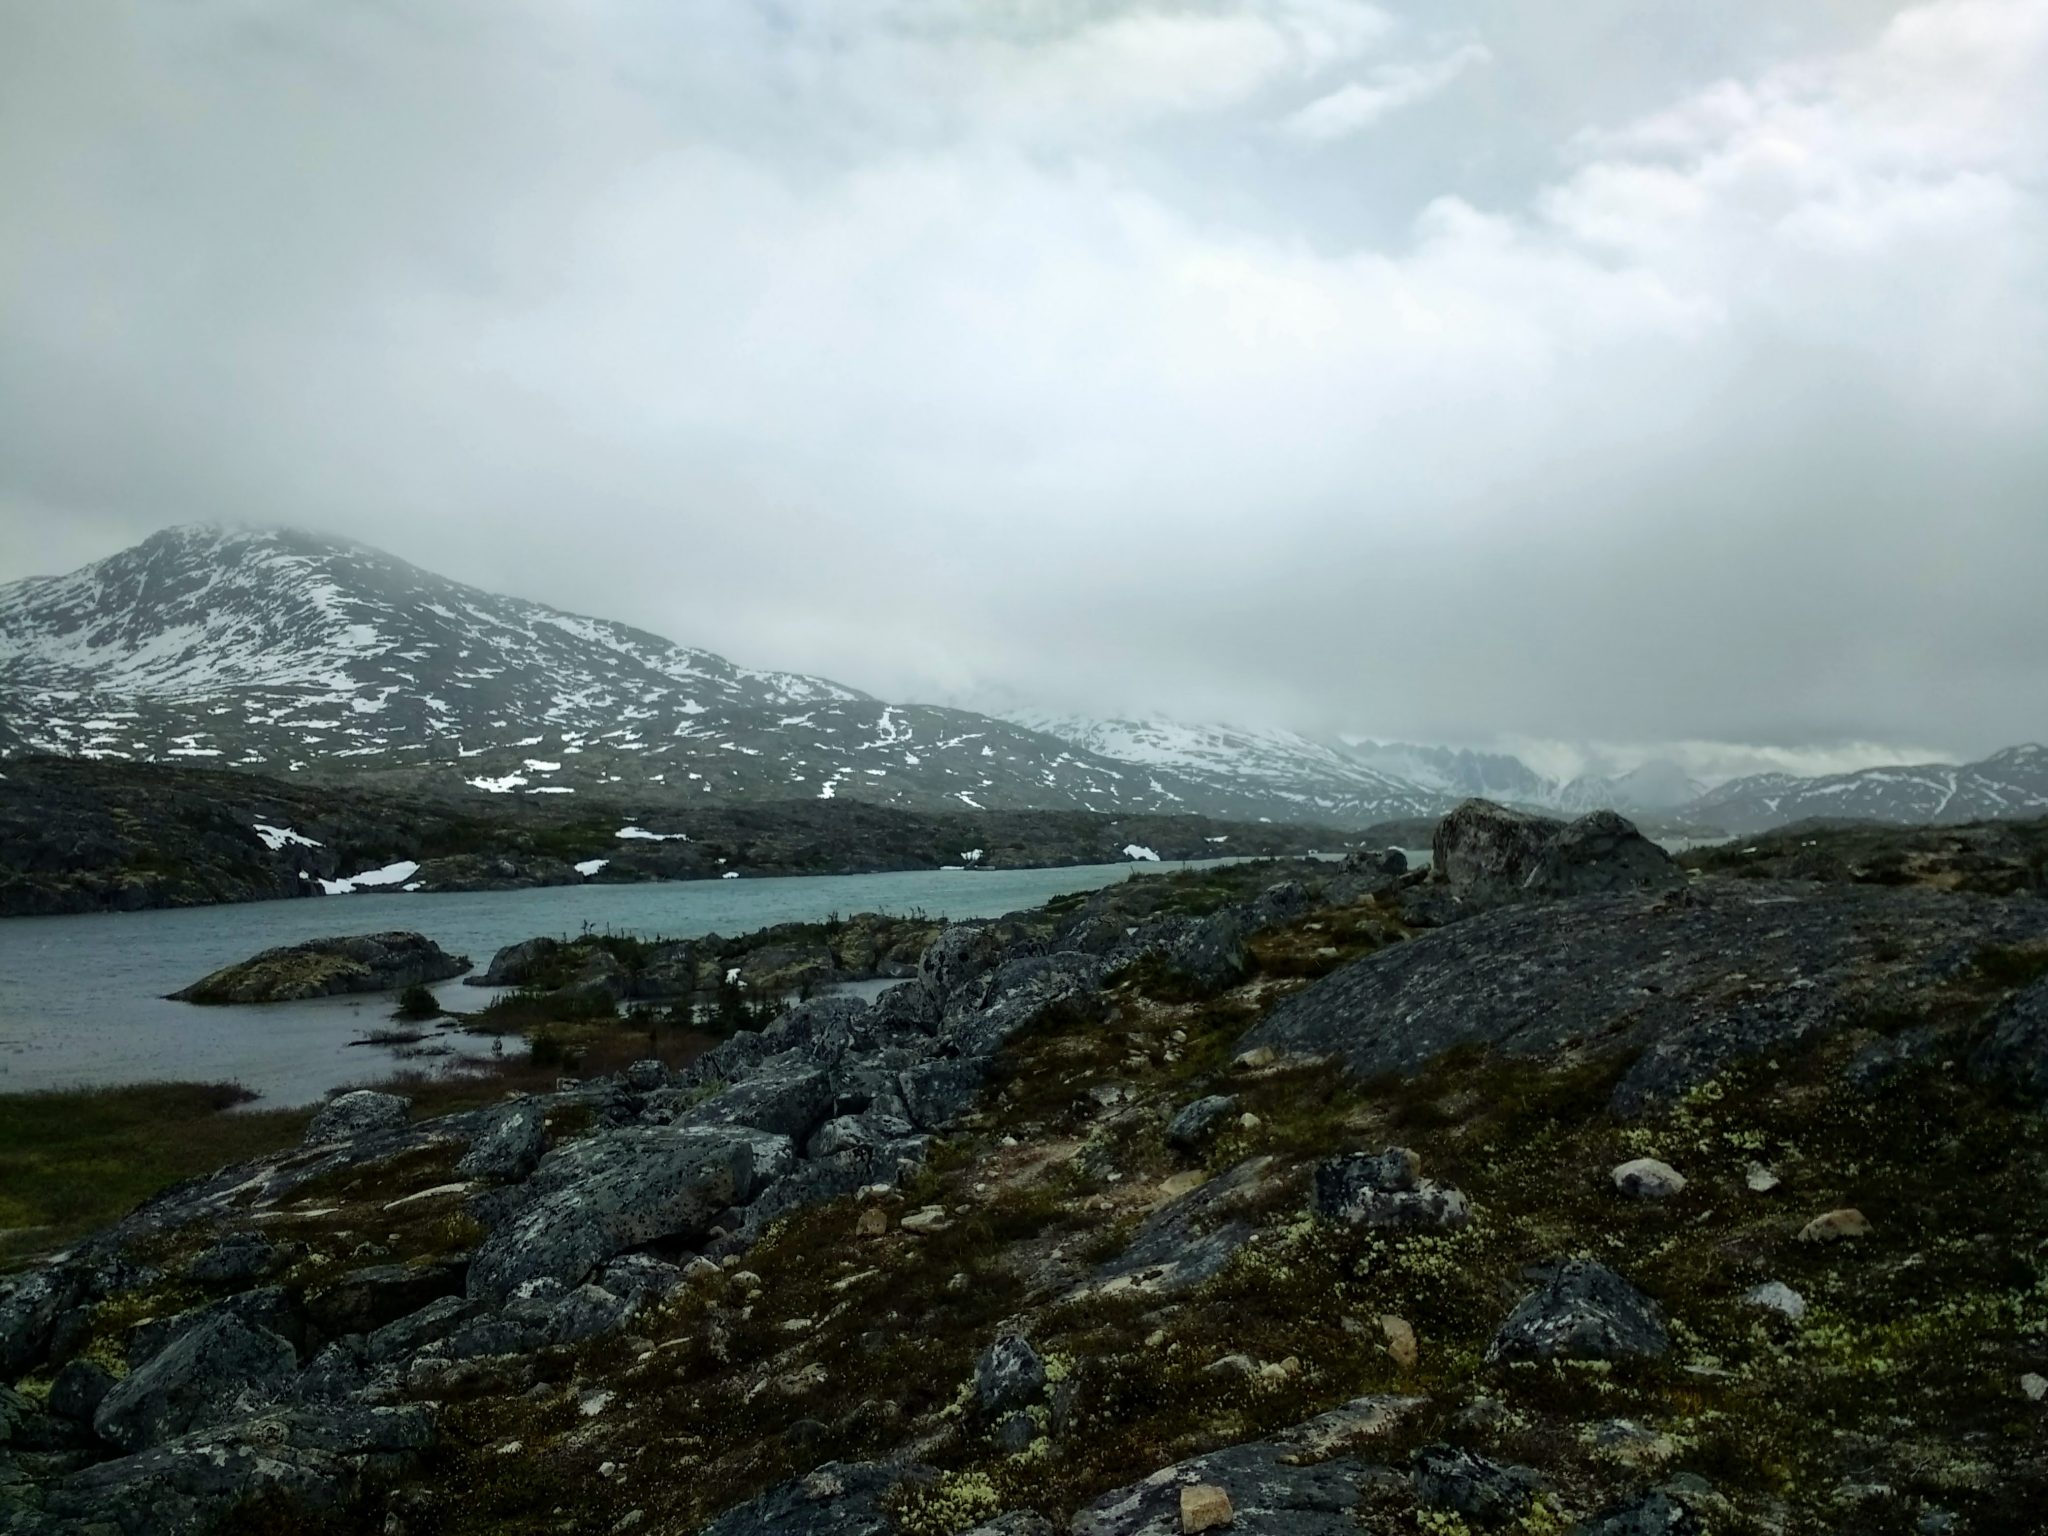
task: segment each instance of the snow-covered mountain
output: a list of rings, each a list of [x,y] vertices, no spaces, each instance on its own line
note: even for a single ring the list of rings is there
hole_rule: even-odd
[[[1364,740],[1347,742],[1343,750],[1356,761],[1391,776],[1434,791],[1453,800],[1479,796],[1503,803],[1542,807],[1556,804],[1559,786],[1509,753]]]
[[[0,586],[0,753],[43,751],[144,760],[193,760],[266,771],[381,776],[505,797],[608,789],[756,799],[841,798],[914,807],[1048,808],[1200,813],[1241,819],[1369,821],[1413,811],[1414,787],[1360,772],[1343,781],[1344,794],[1310,795],[1285,775],[1236,774],[1118,758],[1010,721],[960,710],[887,703],[825,678],[752,670],[626,626],[467,587],[361,545],[296,532],[176,528],[72,574]]]
[[[1223,725],[1189,725],[1164,720],[1100,719],[1022,711],[1005,716],[1014,723],[1057,738],[1085,752],[1142,770],[1156,784],[1181,783],[1214,795],[1254,794],[1272,798],[1291,809],[1291,819],[1361,825],[1383,820],[1441,814],[1463,795],[1429,787],[1363,762],[1348,750],[1280,729],[1259,730]]]
[[[1690,817],[1740,835],[1815,817],[1853,818],[1902,823],[1954,823],[2004,817],[2048,814],[2048,747],[2028,744],[2007,748],[1975,763],[1880,767],[1812,778],[1767,773],[1733,780],[1694,800],[1686,809]]]

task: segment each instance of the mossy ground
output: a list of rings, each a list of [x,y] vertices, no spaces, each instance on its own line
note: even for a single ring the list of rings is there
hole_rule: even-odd
[[[310,1115],[310,1110],[237,1110],[252,1096],[232,1084],[156,1083],[122,1087],[0,1096],[0,1268],[19,1263],[119,1217],[143,1199],[172,1183],[298,1140]]]
[[[1982,1531],[2035,1531],[2048,1498],[2048,1420],[2018,1390],[2022,1371],[2048,1371],[2048,1123],[1970,1084],[1954,1060],[1910,1062],[1874,1088],[1850,1086],[1842,1067],[1890,1019],[1752,1063],[1633,1124],[1607,1113],[1621,1059],[1545,1066],[1458,1052],[1412,1079],[1354,1083],[1319,1065],[1233,1066],[1231,1048],[1248,1024],[1309,975],[1399,935],[1368,903],[1261,937],[1254,977],[1211,999],[1151,996],[1140,973],[1012,1044],[984,1110],[888,1208],[944,1204],[953,1224],[932,1236],[857,1236],[860,1203],[844,1199],[786,1220],[733,1271],[692,1284],[620,1337],[532,1362],[541,1384],[458,1402],[406,1506],[409,1533],[604,1532],[637,1508],[648,1531],[691,1530],[711,1513],[821,1461],[907,1454],[940,1468],[941,1483],[902,1495],[897,1512],[911,1536],[943,1536],[1001,1509],[1034,1508],[1061,1520],[1093,1497],[1194,1453],[1267,1434],[1366,1393],[1409,1393],[1426,1401],[1359,1453],[1398,1467],[1417,1444],[1444,1437],[1540,1470],[1549,1490],[1521,1530],[1558,1530],[1629,1492],[1687,1471],[1718,1488],[1717,1532],[1907,1532],[1933,1506]],[[1488,1365],[1485,1347],[1540,1263],[1596,1257],[1647,1291],[1666,1312],[1675,1346],[1664,1360],[1608,1365]],[[1169,1189],[1257,1154],[1274,1157],[1253,1241],[1207,1284],[1173,1297],[1076,1289]],[[1456,1233],[1400,1235],[1336,1228],[1305,1214],[1305,1172],[1315,1157],[1394,1144],[1416,1148],[1429,1175],[1465,1190],[1475,1217]],[[973,1362],[1000,1330],[1024,1328],[1058,1375],[1058,1425],[1020,1454],[1005,1453],[970,1408]],[[1237,1094],[1242,1114],[1192,1168],[1161,1136],[1173,1108],[1215,1090]],[[1677,1166],[1688,1188],[1666,1202],[1629,1201],[1612,1188],[1611,1168],[1646,1154]],[[1367,1531],[1446,1532],[1456,1523],[1415,1509],[1398,1486],[1360,1514]],[[1809,1217],[1847,1204],[1870,1218],[1870,1236],[1829,1244],[1799,1240]],[[1745,1291],[1774,1278],[1802,1292],[1810,1308],[1799,1323],[1743,1303]],[[1950,1012],[1988,1009],[2008,976],[1996,961],[1959,985]],[[1420,1364],[1404,1372],[1384,1349],[1383,1313],[1407,1319],[1420,1339]],[[382,1503],[336,1518],[336,1529],[376,1528]],[[1765,1194],[1748,1187],[1753,1164],[1781,1181]],[[1209,1368],[1228,1354],[1250,1357],[1251,1373]]]

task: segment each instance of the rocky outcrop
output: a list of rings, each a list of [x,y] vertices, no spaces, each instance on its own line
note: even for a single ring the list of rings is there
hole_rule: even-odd
[[[634,1245],[662,1238],[700,1235],[723,1209],[745,1204],[763,1184],[788,1168],[792,1155],[786,1139],[746,1131],[663,1127],[633,1127],[603,1132],[568,1145],[542,1159],[527,1187],[531,1203],[481,1244],[469,1269],[468,1292],[474,1298],[503,1301],[525,1283],[543,1278],[574,1286],[606,1259]]]
[[[1984,946],[2048,943],[2048,903],[1954,896],[1934,892],[1757,881],[1509,906],[1468,918],[1359,960],[1283,1002],[1238,1045],[1336,1059],[1361,1078],[1417,1071],[1454,1046],[1482,1046],[1510,1056],[1556,1061],[1591,1055],[1635,1056],[1613,1094],[1613,1108],[1628,1115],[1671,1100],[1736,1062],[1844,1027],[1875,1006],[1899,1011],[1937,998]]]
[[[264,951],[248,960],[224,968],[171,995],[174,1000],[205,1004],[269,1003],[335,995],[395,990],[450,979],[471,968],[468,958],[449,954],[433,941],[415,932],[396,931],[316,940]]]
[[[108,1391],[93,1414],[93,1429],[109,1443],[132,1452],[194,1430],[211,1429],[268,1402],[297,1371],[297,1353],[286,1339],[225,1312],[190,1330]]]

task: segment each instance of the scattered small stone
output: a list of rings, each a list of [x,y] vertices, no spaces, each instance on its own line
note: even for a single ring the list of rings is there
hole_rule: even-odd
[[[1852,1208],[1840,1208],[1816,1217],[1805,1225],[1798,1234],[1798,1240],[1805,1242],[1826,1242],[1862,1238],[1871,1232],[1872,1226],[1859,1210]]]
[[[1163,1199],[1176,1199],[1193,1191],[1207,1181],[1207,1174],[1201,1170],[1187,1170],[1170,1176],[1160,1183],[1159,1192]]]
[[[1392,1314],[1383,1314],[1377,1319],[1385,1336],[1387,1353],[1399,1369],[1405,1372],[1414,1370],[1419,1362],[1419,1344],[1413,1327],[1402,1317]]]
[[[1239,1118],[1238,1124],[1241,1130],[1248,1132],[1257,1130],[1263,1123],[1262,1119],[1257,1114],[1247,1110]]]
[[[578,1403],[578,1410],[582,1417],[593,1418],[602,1414],[614,1397],[610,1391],[601,1390],[589,1394],[581,1398]]]
[[[721,1267],[717,1262],[702,1255],[695,1255],[682,1268],[682,1273],[686,1279],[696,1281],[723,1273]]]
[[[1226,1490],[1213,1484],[1199,1483],[1181,1488],[1179,1499],[1180,1529],[1184,1536],[1193,1536],[1197,1533],[1226,1528],[1233,1523],[1235,1512]]]
[[[639,1527],[645,1520],[644,1509],[634,1508],[625,1513],[612,1527],[613,1536],[623,1536]]]
[[[946,1208],[940,1205],[932,1205],[921,1208],[902,1218],[900,1225],[904,1232],[919,1236],[939,1233],[948,1230],[952,1224],[947,1215]]]
[[[1761,1164],[1751,1163],[1746,1170],[1745,1181],[1747,1188],[1752,1192],[1762,1194],[1771,1192],[1780,1187],[1782,1180],[1775,1172]]]
[[[1614,1168],[1611,1175],[1615,1186],[1621,1193],[1635,1198],[1661,1200],[1677,1195],[1685,1189],[1687,1181],[1677,1170],[1657,1159],[1645,1157],[1626,1162]]]
[[[965,1272],[957,1272],[949,1280],[946,1287],[947,1291],[952,1294],[963,1294],[971,1288],[971,1277]]]
[[[1267,1362],[1259,1366],[1258,1374],[1261,1379],[1270,1383],[1275,1383],[1289,1379],[1300,1372],[1300,1363],[1297,1356],[1289,1356],[1278,1362]]]
[[[1396,1147],[1374,1154],[1353,1153],[1327,1159],[1315,1168],[1312,1206],[1317,1215],[1344,1225],[1401,1229],[1450,1229],[1463,1226],[1470,1218],[1469,1205],[1461,1191],[1419,1178],[1420,1158],[1411,1149]]]
[[[879,1206],[868,1206],[861,1211],[856,1227],[856,1235],[863,1237],[878,1237],[886,1234],[889,1229],[889,1221],[888,1212]]]
[[[1258,1365],[1247,1354],[1233,1353],[1218,1358],[1204,1368],[1204,1373],[1211,1375],[1233,1375],[1248,1378],[1258,1374]]]
[[[1802,1294],[1783,1282],[1774,1280],[1756,1286],[1745,1294],[1743,1300],[1748,1305],[1777,1312],[1793,1321],[1799,1321],[1804,1315],[1808,1306]]]
[[[2021,1376],[2019,1383],[2022,1393],[2029,1401],[2040,1402],[2048,1398],[2048,1378],[2036,1373],[2030,1372]]]
[[[1269,1067],[1277,1058],[1277,1052],[1271,1046],[1256,1046],[1241,1053],[1234,1059],[1234,1066],[1242,1070],[1254,1071]]]

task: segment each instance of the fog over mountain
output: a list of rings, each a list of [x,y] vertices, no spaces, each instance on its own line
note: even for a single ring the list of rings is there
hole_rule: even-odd
[[[1791,8],[1744,0],[1700,10],[1575,0],[1537,12],[1492,1],[1198,0],[1005,7],[892,0],[774,7],[449,0],[427,7],[0,3],[0,580],[69,571],[179,523],[285,525],[359,539],[450,577],[888,698],[1417,743],[1505,747],[1556,781],[1670,763],[1678,780],[1986,757],[2048,721],[2048,197],[2048,8],[2023,0]]]

